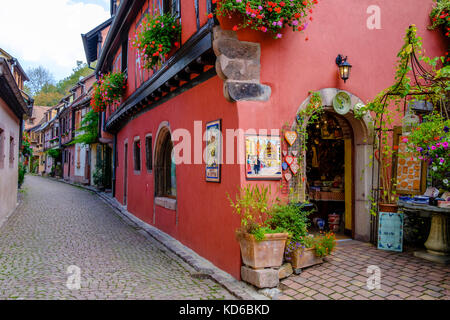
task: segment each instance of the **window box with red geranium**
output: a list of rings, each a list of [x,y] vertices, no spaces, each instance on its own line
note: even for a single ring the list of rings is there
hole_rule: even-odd
[[[162,64],[164,60],[168,58],[171,51],[179,46],[181,31],[181,26],[177,19],[170,14],[165,14],[161,15],[157,12],[153,15],[147,14],[132,41],[132,45],[137,51],[137,55],[143,59],[144,63],[143,67],[149,69]]]
[[[257,0],[212,0],[217,6],[215,13],[218,16],[231,17],[232,14],[237,14],[241,16],[242,20],[240,24],[233,27],[234,32],[240,29],[249,28],[266,33],[269,32],[276,40],[282,37],[282,30],[287,26],[292,27],[292,31],[301,31],[307,28],[308,24],[308,20],[312,21],[312,17],[307,16],[312,13],[313,6],[318,3],[318,0],[275,0],[271,1]]]
[[[91,105],[92,109],[96,112],[100,112],[105,111],[106,107],[116,102],[120,101],[125,91],[126,87],[126,78],[124,73],[120,72],[115,72],[100,76],[99,80],[93,84],[93,92],[91,100]]]

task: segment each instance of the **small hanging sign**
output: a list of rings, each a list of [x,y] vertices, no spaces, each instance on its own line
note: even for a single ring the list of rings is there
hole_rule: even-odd
[[[293,164],[296,158],[290,155],[289,155],[285,157],[285,161],[290,167]]]
[[[295,131],[286,131],[285,134],[285,138],[289,145],[292,146],[295,142],[297,138],[297,132]]]
[[[291,170],[294,175],[296,175],[298,171],[300,168],[300,167],[297,162],[295,162],[291,164],[290,167]]]

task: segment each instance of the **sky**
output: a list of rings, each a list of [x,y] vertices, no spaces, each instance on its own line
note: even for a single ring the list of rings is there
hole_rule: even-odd
[[[106,20],[110,17],[109,0],[0,0],[0,47],[18,60],[26,72],[31,67],[42,66],[51,72],[55,80],[58,81],[70,75],[78,60],[86,62],[81,35],[88,32]]]

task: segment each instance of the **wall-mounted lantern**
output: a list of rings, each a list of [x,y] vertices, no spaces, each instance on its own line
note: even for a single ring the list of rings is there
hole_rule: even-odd
[[[336,59],[336,63],[338,66],[339,70],[339,74],[342,80],[344,80],[344,84],[350,75],[350,71],[352,67],[352,65],[347,62],[347,57],[348,56],[344,57],[340,54],[339,54]]]

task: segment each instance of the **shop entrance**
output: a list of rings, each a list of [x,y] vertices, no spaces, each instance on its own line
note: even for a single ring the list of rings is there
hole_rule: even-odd
[[[355,118],[353,109],[365,104],[358,97],[349,92],[345,91],[350,97],[351,105],[350,110],[343,115],[336,113],[333,107],[333,100],[341,90],[334,88],[326,88],[316,91],[320,94],[322,101],[323,119],[318,120],[308,128],[311,136],[306,139],[308,150],[302,146],[301,139],[297,139],[288,150],[292,156],[303,152],[299,173],[289,180],[289,196],[291,202],[302,203],[310,203],[318,209],[311,219],[320,218],[325,221],[325,230],[328,230],[328,215],[337,212],[340,216],[338,238],[346,236],[363,241],[369,241],[370,237],[372,224],[370,210],[371,203],[370,198],[373,182],[373,170],[369,169],[373,153],[373,131],[370,125],[372,121],[370,114],[366,114],[360,119]],[[308,107],[311,96],[307,97],[301,104],[297,110],[297,114]],[[297,131],[298,122],[295,118],[291,129]],[[337,176],[342,177],[342,183],[333,185]],[[322,125],[327,120],[327,127],[322,131]],[[320,145],[324,147],[327,152],[321,151]],[[315,120],[306,119],[308,124]],[[313,160],[318,162],[313,167]],[[343,192],[344,201],[342,201],[342,188]],[[311,147],[315,145],[315,152]],[[315,231],[316,226],[310,231]],[[344,163],[344,167],[338,165]],[[313,136],[317,137],[315,142]],[[314,160],[314,151],[316,155]]]
[[[306,191],[310,201],[316,209],[310,216],[311,227],[310,232],[315,233],[322,231],[333,231],[339,239],[353,237],[353,159],[353,134],[351,126],[345,118],[333,112],[326,111],[315,121],[308,124],[307,131],[308,135],[306,159]]]

